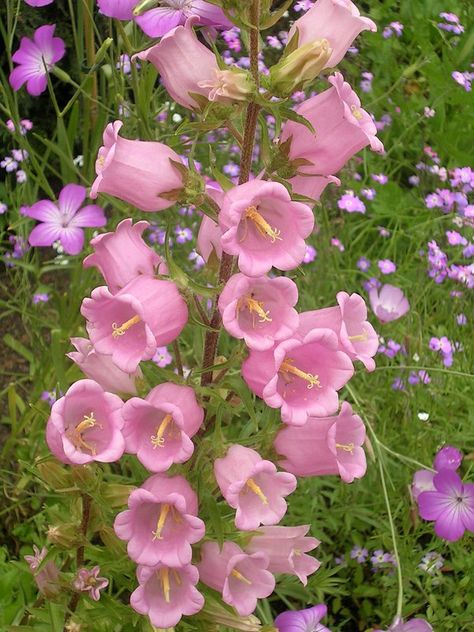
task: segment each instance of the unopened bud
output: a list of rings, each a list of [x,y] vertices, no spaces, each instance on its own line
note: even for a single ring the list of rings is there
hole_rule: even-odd
[[[37,469],[41,478],[52,488],[56,490],[70,487],[72,483],[69,471],[65,466],[54,459],[49,459],[37,464]]]
[[[210,101],[217,101],[223,103],[230,103],[238,101],[246,101],[251,94],[255,92],[255,85],[251,76],[247,71],[225,69],[227,70],[215,69],[215,79],[198,82],[199,88],[210,88],[208,97]]]
[[[126,505],[130,494],[136,487],[132,485],[114,484],[105,484],[101,489],[102,496],[107,505],[112,508],[120,507]]]
[[[270,83],[272,92],[278,96],[283,97],[289,96],[293,92],[298,89],[302,88],[316,77],[325,67],[331,55],[332,51],[327,40],[323,39],[314,41],[297,48],[292,52],[281,59],[279,63],[271,68],[270,73]]]
[[[204,607],[200,614],[200,617],[214,624],[218,624],[242,632],[263,632],[262,625],[258,618],[253,615],[243,617],[236,614],[226,608],[216,600],[210,598],[207,599]]]
[[[78,529],[77,524],[65,523],[66,524],[54,525],[49,525],[47,532],[47,537],[50,542],[63,548],[70,549],[75,547],[79,544],[81,539],[78,535]]]

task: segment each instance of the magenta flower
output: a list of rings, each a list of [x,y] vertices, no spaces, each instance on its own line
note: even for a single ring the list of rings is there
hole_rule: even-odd
[[[129,557],[137,563],[152,566],[160,563],[174,567],[186,565],[191,562],[192,552],[191,545],[201,540],[205,532],[205,524],[197,516],[198,507],[197,496],[183,476],[168,477],[162,474],[155,474],[149,478],[137,489],[131,492],[128,501],[129,509],[117,514],[114,525],[115,533],[120,539],[128,541],[127,549]]]
[[[189,564],[176,568],[159,563],[155,566],[139,565],[137,569],[137,577],[140,584],[130,596],[130,603],[133,609],[139,613],[148,616],[152,625],[160,629],[169,629],[177,625],[183,615],[193,615],[200,611],[204,604],[204,597],[195,587],[199,579],[199,574],[197,568]]]
[[[388,284],[384,284],[379,291],[376,287],[369,289],[369,296],[371,307],[375,315],[383,324],[400,318],[408,312],[410,308],[408,300],[401,289],[395,286]]]
[[[404,623],[402,619],[397,618],[388,629],[387,632],[433,632],[433,628],[426,620],[418,618],[412,619]],[[374,630],[374,632],[383,632],[380,630]]]
[[[360,417],[353,413],[352,408],[348,402],[343,402],[340,413],[331,417],[309,417],[305,425],[299,427],[291,426],[283,427],[278,433],[274,442],[274,446],[278,454],[284,456],[286,460],[278,462],[281,467],[297,476],[303,477],[336,474],[340,476],[344,482],[351,483],[357,478],[361,478],[366,472],[366,458],[362,446],[365,440],[365,427]]]
[[[222,232],[222,249],[229,254],[238,256],[239,270],[250,277],[260,276],[268,272],[273,266],[281,270],[290,270],[296,268],[302,261],[305,255],[305,240],[311,233],[314,226],[314,217],[310,207],[299,202],[293,202],[286,188],[280,183],[256,179],[230,189],[225,195],[219,215],[219,222]]]
[[[73,384],[64,395],[53,404],[50,417],[46,427],[46,441],[52,453],[62,462],[68,464],[85,464],[93,461],[104,462],[113,462],[119,460],[124,451],[125,443],[121,430],[123,426],[122,410],[123,402],[117,395],[107,392],[97,383],[89,379],[82,379]]]
[[[383,260],[379,260],[377,264],[379,269],[381,273],[386,275],[394,273],[396,270],[396,264],[390,260],[389,259],[385,259]]]
[[[125,423],[123,431],[126,443],[126,452],[136,454],[141,463],[149,470],[153,472],[164,472],[174,463],[183,463],[190,458],[194,450],[194,445],[191,439],[200,428],[204,418],[204,410],[198,405],[194,391],[191,387],[167,383],[163,383],[152,389],[144,399],[135,397],[127,401],[123,410],[123,415]]]
[[[97,0],[99,11],[103,15],[121,20],[129,20],[133,19],[133,9],[138,4],[138,0]]]
[[[68,184],[60,192],[57,204],[49,200],[41,200],[29,207],[23,207],[22,214],[42,222],[31,231],[28,242],[33,246],[51,246],[54,242],[59,241],[67,254],[75,255],[82,251],[84,240],[84,227],[103,227],[107,222],[102,208],[95,205],[89,205],[81,208],[86,196],[86,187],[74,184]]]
[[[27,5],[34,7],[42,7],[50,4],[55,0],[24,0]]]
[[[306,554],[316,548],[321,543],[316,538],[308,537],[309,525],[301,525],[303,526],[291,527],[275,526],[259,527],[245,549],[249,553],[263,552],[267,554],[269,561],[268,570],[275,574],[288,574],[296,576],[306,586],[308,576],[314,573],[320,566],[320,562],[315,558]]]
[[[274,622],[278,632],[329,632],[331,631],[320,623],[321,619],[327,615],[327,608],[324,604],[320,604],[313,607],[299,611],[286,611],[277,616]]]
[[[86,568],[82,568],[77,572],[77,576],[73,583],[75,589],[82,592],[88,592],[91,599],[97,602],[100,598],[100,591],[106,588],[109,584],[108,578],[99,577],[100,569],[98,565],[89,570]]]
[[[462,453],[456,448],[450,445],[445,445],[438,451],[435,457],[433,465],[434,469],[438,471],[443,469],[456,470],[460,467],[463,457]]]
[[[144,220],[133,224],[131,217],[121,221],[114,231],[99,235],[91,240],[90,244],[94,249],[94,253],[89,255],[84,259],[83,266],[86,268],[94,266],[100,270],[111,292],[116,293],[128,283],[140,275],[154,276],[157,267],[160,273],[165,274],[166,265],[160,256],[144,242],[142,233],[151,225]]]
[[[295,490],[297,484],[296,479],[292,474],[277,472],[276,466],[270,461],[263,460],[255,450],[234,443],[229,449],[224,457],[216,459],[214,465],[214,473],[221,492],[228,504],[236,510],[235,524],[238,529],[248,531],[255,529],[261,524],[268,525],[275,525],[282,519],[287,509],[287,504],[284,498]]]
[[[201,548],[202,561],[198,566],[201,581],[210,587],[222,593],[222,597],[224,602],[234,607],[241,616],[248,616],[255,610],[258,599],[266,598],[273,592],[275,585],[275,580],[271,572],[267,571],[269,562],[267,555],[263,551],[250,554],[246,553],[234,542],[225,541],[221,550],[216,542],[206,541]]]
[[[47,84],[47,75],[51,70],[53,65],[65,55],[65,44],[61,38],[53,37],[56,25],[44,25],[35,30],[32,40],[25,37],[21,38],[20,47],[12,56],[12,61],[19,65],[10,72],[9,81],[13,90],[18,91],[25,82],[28,93],[33,96],[37,96],[46,90]]]
[[[218,305],[221,313],[224,327],[230,335],[238,339],[244,339],[248,347],[259,350],[264,350],[273,347],[275,343],[291,336],[298,327],[299,320],[298,313],[294,308],[298,299],[298,290],[296,284],[291,280],[285,277],[270,278],[266,277],[248,277],[243,274],[236,274],[230,278],[220,296]]]
[[[435,521],[435,532],[438,537],[451,541],[455,541],[461,538],[466,530],[474,533],[474,483],[463,483],[458,474],[452,470],[442,470],[434,476],[433,483],[435,490],[422,492],[418,497],[419,515],[426,520]]]
[[[349,213],[359,213],[364,214],[366,211],[366,207],[363,201],[352,191],[349,191],[342,195],[339,199],[337,203],[339,208]]]

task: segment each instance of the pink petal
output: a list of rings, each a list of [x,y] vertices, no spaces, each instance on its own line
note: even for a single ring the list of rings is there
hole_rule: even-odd
[[[82,250],[84,242],[84,233],[82,229],[78,227],[73,227],[69,226],[64,228],[60,231],[60,240],[62,245],[64,249],[67,254],[74,255],[78,254]]]
[[[89,205],[86,206],[76,213],[69,223],[69,227],[100,227],[105,226],[107,220],[101,207],[96,205]]]
[[[56,223],[60,226],[60,214],[58,209],[52,201],[48,200],[40,200],[31,206],[23,211],[24,215],[40,221],[52,223]]]
[[[50,223],[43,223],[38,225],[33,229],[28,238],[29,242],[32,246],[51,246],[55,241],[59,239],[61,232],[60,226]]]
[[[82,186],[74,184],[67,184],[61,191],[59,196],[58,205],[62,214],[66,215],[68,219],[71,219],[79,209],[85,200],[86,194],[86,188]]]
[[[30,95],[34,96],[38,96],[46,90],[47,84],[47,76],[45,72],[43,75],[35,77],[30,78],[27,82],[27,91]]]
[[[184,13],[180,10],[162,7],[150,10],[146,12],[141,16],[136,18],[135,20],[148,37],[161,37],[184,21]]]

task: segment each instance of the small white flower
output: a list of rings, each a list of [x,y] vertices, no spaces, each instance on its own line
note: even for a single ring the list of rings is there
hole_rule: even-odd
[[[174,113],[172,116],[172,121],[175,123],[179,123],[183,121],[182,116],[178,113]]]
[[[420,357],[416,352],[413,356],[413,361],[415,362],[419,362],[420,358]]]
[[[429,413],[425,412],[419,412],[418,414],[418,418],[419,420],[424,422],[428,421],[429,417]]]

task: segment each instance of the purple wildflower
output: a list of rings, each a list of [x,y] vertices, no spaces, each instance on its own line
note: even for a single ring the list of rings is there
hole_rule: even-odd
[[[339,208],[349,213],[366,213],[366,208],[364,202],[360,198],[355,195],[353,191],[348,191],[339,199],[337,203]]]
[[[317,257],[317,250],[312,246],[306,243],[306,247],[305,254],[303,259],[303,263],[308,264],[314,261]]]
[[[97,601],[100,599],[100,591],[106,588],[109,583],[108,579],[99,576],[100,570],[100,566],[96,566],[89,570],[83,567],[77,572],[77,576],[73,583],[75,589],[82,592],[88,592],[92,600]]]
[[[352,549],[350,553],[351,560],[352,559],[354,559],[360,564],[364,563],[367,560],[368,556],[368,550],[365,548],[360,547],[356,545]]]
[[[163,368],[167,366],[173,362],[172,356],[170,355],[166,346],[162,347],[158,347],[152,359],[153,362],[159,366],[157,367]]]
[[[327,615],[327,607],[323,604],[319,604],[310,608],[298,611],[286,611],[277,616],[274,623],[278,632],[330,632],[327,628],[320,623],[321,619]]]
[[[360,257],[356,264],[359,269],[364,272],[367,272],[371,266],[371,261],[364,257]]]
[[[377,264],[379,269],[382,273],[386,275],[391,274],[395,272],[397,268],[395,263],[388,259],[383,259],[385,260],[379,260]]]

